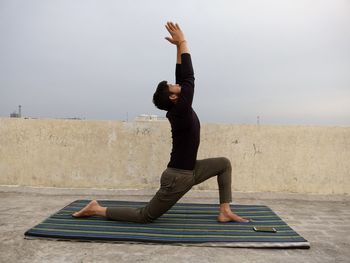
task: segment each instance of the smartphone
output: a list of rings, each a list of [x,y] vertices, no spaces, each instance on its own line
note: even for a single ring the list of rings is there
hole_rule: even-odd
[[[276,233],[277,231],[274,227],[270,227],[258,226],[260,227],[255,227],[254,228],[253,227],[254,231],[261,232],[269,232]]]

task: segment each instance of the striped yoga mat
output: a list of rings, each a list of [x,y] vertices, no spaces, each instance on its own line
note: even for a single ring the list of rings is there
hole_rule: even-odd
[[[185,245],[208,246],[249,247],[287,247],[310,248],[309,242],[302,237],[291,228],[267,206],[255,205],[232,205],[232,209],[240,216],[251,219],[250,223],[239,223],[235,222],[223,223],[217,222],[218,204],[212,204],[178,203],[165,214],[150,224],[141,224],[108,220],[101,217],[73,218],[70,214],[79,210],[89,203],[89,200],[78,200],[65,207],[25,233],[25,238],[42,238],[66,240],[115,242],[131,242],[168,243]],[[113,201],[102,200],[98,201],[102,206],[113,207],[142,207],[145,202]],[[277,233],[259,232],[254,231],[253,226],[270,226],[277,229]]]

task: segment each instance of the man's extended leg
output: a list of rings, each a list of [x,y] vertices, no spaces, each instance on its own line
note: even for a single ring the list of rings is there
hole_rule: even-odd
[[[78,217],[97,215],[104,216],[114,220],[135,222],[142,223],[148,223],[159,217],[171,208],[184,194],[190,190],[194,183],[193,171],[168,168],[163,173],[160,181],[161,185],[160,188],[155,195],[145,207],[139,208],[102,207],[95,200],[91,201],[88,205],[78,212],[74,213],[73,216]]]
[[[221,222],[235,221],[240,222],[249,222],[249,221],[235,214],[231,211],[230,204],[232,200],[231,182],[231,178],[232,168],[229,159],[222,157],[217,158],[208,158],[210,159],[197,160],[195,167],[194,176],[195,185],[199,184],[212,177],[217,175],[217,180],[219,188],[220,209],[218,219]]]

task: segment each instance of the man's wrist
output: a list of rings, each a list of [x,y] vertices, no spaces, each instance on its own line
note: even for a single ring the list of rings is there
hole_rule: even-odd
[[[188,42],[186,40],[183,40],[179,41],[179,42],[177,46],[179,49],[180,47],[183,43]]]

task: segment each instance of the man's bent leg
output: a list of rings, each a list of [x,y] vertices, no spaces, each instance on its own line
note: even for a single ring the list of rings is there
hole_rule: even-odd
[[[197,160],[194,173],[195,184],[198,184],[212,177],[217,175],[217,180],[219,188],[220,206],[218,221],[223,222],[233,221],[240,222],[249,222],[249,221],[235,214],[231,211],[230,204],[232,200],[231,181],[231,177],[232,169],[230,161],[224,157],[217,158],[212,158],[201,160]]]
[[[201,160],[197,160],[195,167],[194,175],[195,185],[199,184],[212,177],[217,175],[217,180],[219,188],[219,192],[220,204],[225,203],[229,203],[232,201],[231,180],[231,176],[232,170],[230,160],[224,157],[220,157],[216,158],[210,158]]]

